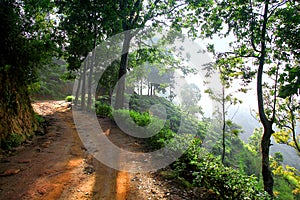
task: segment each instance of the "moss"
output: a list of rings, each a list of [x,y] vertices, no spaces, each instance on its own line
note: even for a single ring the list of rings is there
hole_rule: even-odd
[[[45,121],[45,120],[42,116],[37,114],[36,112],[34,115],[36,120],[38,123],[39,124],[46,122]]]
[[[10,133],[12,134],[8,134],[8,136],[4,139],[6,140],[1,141],[1,145],[3,149],[5,149],[9,150],[22,144],[22,143],[25,139],[25,137],[23,135],[15,133]]]

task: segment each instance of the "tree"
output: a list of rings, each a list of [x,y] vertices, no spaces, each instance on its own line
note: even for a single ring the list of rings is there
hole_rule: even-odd
[[[299,61],[299,22],[300,18],[299,11],[299,3],[295,1],[258,1],[254,0],[250,1],[241,1],[232,0],[228,1],[215,1],[214,5],[201,14],[207,16],[206,23],[201,26],[202,33],[207,37],[211,37],[216,33],[220,36],[226,37],[230,35],[234,35],[235,39],[230,45],[231,51],[219,53],[218,62],[229,66],[228,71],[228,78],[232,78],[237,77],[243,79],[245,84],[251,81],[254,74],[256,74],[257,98],[259,117],[264,129],[264,132],[261,140],[262,158],[262,172],[264,185],[264,189],[271,195],[273,195],[273,186],[274,182],[271,169],[270,170],[269,152],[271,144],[271,137],[274,132],[272,127],[276,119],[276,111],[275,107],[278,94],[278,83],[279,75],[284,66],[296,66]],[[269,104],[264,97],[263,89],[267,89],[273,98],[273,103]],[[273,78],[274,82],[269,83],[271,79],[266,79],[265,74]],[[265,88],[269,84],[274,86]],[[192,5],[198,5],[194,1]]]
[[[221,160],[224,165],[224,161],[226,153],[226,134],[229,133],[234,133],[235,137],[239,132],[242,132],[238,129],[231,129],[232,127],[232,118],[230,121],[227,117],[229,108],[232,106],[230,105],[236,105],[237,103],[241,103],[241,101],[236,98],[234,98],[232,94],[226,94],[226,89],[227,85],[226,87],[223,81],[222,86],[222,90],[221,94],[218,93],[209,89],[205,91],[205,92],[209,94],[211,98],[220,104],[221,108],[220,110],[216,110],[217,114],[219,114],[222,128],[222,153]]]
[[[0,36],[0,43],[1,47],[0,54],[0,116],[1,120],[0,131],[0,139],[2,147],[5,147],[6,140],[13,134],[18,134],[24,140],[33,133],[36,123],[28,92],[28,85],[36,80],[36,69],[49,61],[54,54],[53,35],[54,31],[53,22],[50,17],[52,6],[49,0],[43,0],[38,2],[26,1],[19,1],[8,0],[4,1],[0,1],[0,27],[1,31]]]
[[[68,64],[68,69],[71,71],[77,71],[79,75],[78,85],[75,100],[75,104],[77,104],[81,88],[81,108],[90,112],[92,104],[92,85],[95,63],[95,52],[93,51],[106,35],[110,34],[115,27],[108,16],[109,1],[105,1],[97,2],[93,0],[84,0],[82,1],[58,1],[57,5],[59,9],[58,14],[60,17],[60,28],[64,42],[62,42],[62,47],[67,50],[65,52]],[[112,26],[111,28],[105,21],[110,21]],[[87,95],[87,103],[86,100],[86,93]],[[79,68],[83,65],[82,69]]]
[[[233,97],[232,93],[230,93],[227,91],[231,84],[232,84],[232,80],[230,80],[227,76],[228,65],[223,65],[222,61],[221,63],[217,62],[215,63],[209,63],[204,66],[204,69],[207,71],[206,76],[208,77],[212,75],[212,73],[218,73],[220,77],[221,81],[221,92],[210,90],[212,89],[208,89],[204,92],[208,93],[211,98],[219,104],[221,108],[216,110],[216,112],[220,115],[220,119],[222,123],[222,155],[221,160],[224,165],[224,161],[226,152],[226,134],[228,130],[232,125],[232,121],[227,119],[228,112],[229,108],[233,105],[235,105],[238,103],[242,103],[242,101],[237,99],[238,98]],[[216,57],[213,45],[209,45],[207,49],[215,55]]]
[[[181,106],[183,110],[189,114],[191,114],[202,113],[201,108],[198,104],[201,98],[201,92],[197,85],[193,83],[191,84],[185,83],[182,87],[181,92],[180,94],[182,99]]]
[[[281,129],[273,134],[276,142],[279,143],[286,144],[294,148],[300,153],[300,136],[298,132],[297,134],[297,121],[299,121],[300,117],[300,112],[299,105],[295,98],[296,97],[290,96],[283,100],[281,100],[277,106],[278,118],[277,116],[276,125]]]
[[[255,154],[259,155],[261,154],[261,150],[260,145],[261,138],[263,131],[262,127],[258,128],[255,128],[252,135],[249,138],[249,140],[248,145],[253,152],[255,152]]]
[[[279,95],[282,99],[279,99],[278,106],[277,104],[278,116],[276,122],[276,124],[281,130],[275,133],[274,135],[276,142],[286,144],[295,148],[300,154],[300,137],[298,132],[297,134],[297,121],[299,121],[300,115],[300,105],[297,101],[297,97],[300,93],[300,70],[299,66],[292,67],[287,64],[284,70],[279,79],[280,86]]]
[[[133,37],[139,32],[138,28],[143,28],[149,23],[154,26],[158,26],[158,24],[162,23],[167,24],[161,21],[162,16],[167,17],[177,12],[178,13],[179,8],[183,7],[186,3],[184,2],[169,0],[152,0],[148,1],[138,0],[133,1],[127,0],[122,0],[120,1],[112,1],[113,8],[110,13],[110,15],[115,17],[115,19],[119,20],[124,36],[123,41],[121,61],[120,62],[119,74],[118,78],[119,78],[117,89],[116,98],[116,103],[115,108],[118,109],[122,108],[124,103],[125,77],[122,76],[126,75],[128,64],[128,54],[130,47],[130,43]]]
[[[73,83],[66,78],[68,78],[66,72],[67,74],[66,63],[62,60],[58,60],[54,57],[51,62],[42,67],[37,69],[36,71],[37,75],[37,79],[38,81],[31,84],[29,86],[30,97],[36,99],[58,99],[58,98],[62,99],[66,97],[66,95],[71,95],[71,90],[73,86]]]

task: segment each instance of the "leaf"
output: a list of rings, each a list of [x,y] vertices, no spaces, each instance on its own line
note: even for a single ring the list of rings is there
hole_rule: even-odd
[[[286,98],[293,95],[293,94],[297,94],[298,93],[298,89],[300,88],[296,88],[294,85],[290,84],[289,85],[283,86],[280,88],[279,93],[279,97],[284,98]]]

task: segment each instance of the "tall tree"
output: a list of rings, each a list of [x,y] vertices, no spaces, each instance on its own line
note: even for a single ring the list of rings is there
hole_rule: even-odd
[[[107,19],[109,10],[109,1],[102,1],[100,2],[92,0],[85,0],[81,1],[57,1],[57,7],[59,8],[58,15],[60,18],[60,27],[64,40],[62,44],[66,51],[65,51],[68,64],[68,69],[71,71],[79,71],[78,92],[76,92],[75,105],[77,102],[80,88],[81,90],[81,105],[82,109],[90,110],[92,105],[92,96],[91,92],[95,62],[95,52],[93,51],[100,42],[102,42],[104,37],[112,32],[111,30],[115,27],[113,23],[111,23],[112,27],[109,27],[106,21],[113,21]],[[92,52],[89,58],[88,56],[90,51]],[[83,64],[83,70],[79,69]],[[87,103],[85,99],[87,93]]]
[[[264,129],[264,132],[261,140],[262,158],[262,172],[265,191],[272,195],[274,182],[271,169],[270,170],[269,152],[271,144],[271,137],[274,132],[272,128],[276,118],[276,111],[275,107],[278,93],[278,81],[280,73],[285,65],[296,66],[299,61],[299,22],[300,18],[299,11],[299,3],[295,1],[272,1],[268,0],[262,1],[253,0],[249,1],[240,1],[234,0],[222,1],[214,1],[214,5],[205,11],[200,15],[207,15],[206,23],[201,26],[202,33],[206,36],[211,37],[216,33],[220,36],[234,36],[234,40],[230,45],[230,51],[221,53],[218,61],[231,66],[228,70],[228,77],[238,77],[243,79],[246,85],[250,81],[256,72],[257,98],[259,117]],[[273,103],[269,104],[264,97],[263,89],[267,89],[273,98]],[[192,5],[198,5],[196,0]],[[268,84],[274,85],[266,88]],[[266,75],[273,78],[266,78]]]
[[[218,63],[212,65],[211,63],[207,64],[204,68],[208,71],[207,72],[206,76],[211,76],[212,73],[217,73],[213,71],[217,71],[220,75],[221,83],[221,92],[210,90],[212,89],[208,89],[204,92],[208,93],[211,98],[219,104],[221,108],[216,110],[216,112],[220,115],[222,127],[222,153],[221,160],[224,165],[225,156],[226,152],[226,134],[230,131],[228,131],[231,127],[228,125],[232,125],[232,121],[228,119],[228,112],[229,108],[233,105],[235,105],[238,103],[242,103],[242,101],[235,98],[232,94],[227,91],[231,84],[232,84],[232,80],[229,79],[225,76],[227,75],[226,70],[228,69],[228,65],[223,65],[222,61],[221,63],[216,62]],[[213,50],[213,46],[210,46],[211,50]]]
[[[1,121],[0,128],[0,139],[2,147],[7,139],[12,133],[21,135],[23,139],[32,134],[35,124],[35,119],[28,92],[28,84],[36,80],[35,72],[36,68],[41,66],[51,60],[54,48],[52,40],[54,31],[53,22],[50,16],[52,8],[51,1],[43,0],[36,2],[26,0],[22,1],[5,0],[0,2],[0,43],[1,47],[0,54],[0,117]]]
[[[117,88],[116,99],[116,109],[122,108],[124,103],[125,78],[124,75],[126,74],[128,66],[128,54],[130,47],[130,43],[132,39],[138,32],[140,28],[144,28],[148,24],[155,26],[157,26],[161,23],[168,25],[165,21],[169,18],[172,18],[172,14],[179,14],[178,10],[185,6],[185,2],[180,1],[166,0],[149,0],[151,1],[137,0],[132,1],[130,0],[123,0],[119,1],[116,0],[112,2],[113,8],[110,13],[111,16],[115,16],[119,21],[122,28],[124,35],[121,60],[120,62],[119,75],[119,80]],[[164,15],[165,19],[161,20]]]
[[[181,106],[183,110],[189,114],[191,114],[202,113],[201,106],[198,105],[199,102],[201,98],[201,92],[198,86],[195,84],[194,83],[190,84],[187,83],[182,86],[181,91],[182,104]]]

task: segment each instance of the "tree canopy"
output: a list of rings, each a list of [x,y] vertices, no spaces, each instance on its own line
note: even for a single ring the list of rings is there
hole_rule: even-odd
[[[179,55],[173,55],[165,44],[176,38],[167,34],[160,43],[153,42],[155,33],[168,29],[169,33],[186,32],[188,36],[195,38],[233,38],[228,49],[221,52],[216,51],[213,44],[207,45],[207,50],[213,54],[215,59],[214,66],[220,74],[223,94],[218,95],[207,89],[212,98],[222,104],[223,136],[223,162],[225,154],[225,133],[234,130],[232,123],[226,119],[226,102],[233,105],[239,101],[230,94],[226,94],[225,90],[233,85],[238,78],[240,80],[239,91],[247,92],[246,87],[255,79],[256,85],[258,116],[263,128],[260,144],[262,160],[262,172],[265,191],[272,195],[274,183],[271,164],[276,165],[270,158],[271,137],[275,136],[276,140],[294,147],[299,153],[299,134],[296,129],[299,118],[299,103],[296,99],[300,94],[300,3],[295,0],[184,0],[105,0],[101,1],[91,0],[58,1],[46,0],[1,0],[0,5],[0,119],[6,122],[0,124],[0,138],[1,146],[5,146],[6,137],[13,134],[20,134],[23,140],[30,136],[36,127],[36,123],[30,101],[28,85],[37,81],[38,75],[44,67],[49,68],[53,60],[62,59],[66,60],[68,69],[72,78],[77,75],[76,105],[80,100],[81,108],[89,111],[93,110],[92,85],[100,77],[98,95],[108,94],[112,98],[112,90],[117,86],[115,110],[124,108],[126,82],[124,78],[128,72],[128,87],[138,88],[137,93],[143,95],[143,88],[148,88],[147,96],[155,96],[157,90],[173,98],[174,72],[177,68],[182,71],[184,76],[194,71]],[[185,84],[180,95],[184,96],[181,107],[185,112],[193,114],[201,112],[198,102],[201,97],[198,85]],[[98,62],[96,58],[100,51],[111,46],[101,47],[102,42],[116,34],[121,34],[120,45],[114,48],[112,52],[121,53],[119,59],[112,61],[107,54],[107,60]],[[260,132],[257,130],[252,138],[251,144],[254,151],[258,153],[257,140]],[[134,36],[139,36],[139,49],[130,53]],[[108,65],[104,73],[99,72]],[[285,174],[280,169],[278,174]],[[275,125],[280,130],[275,130]]]

